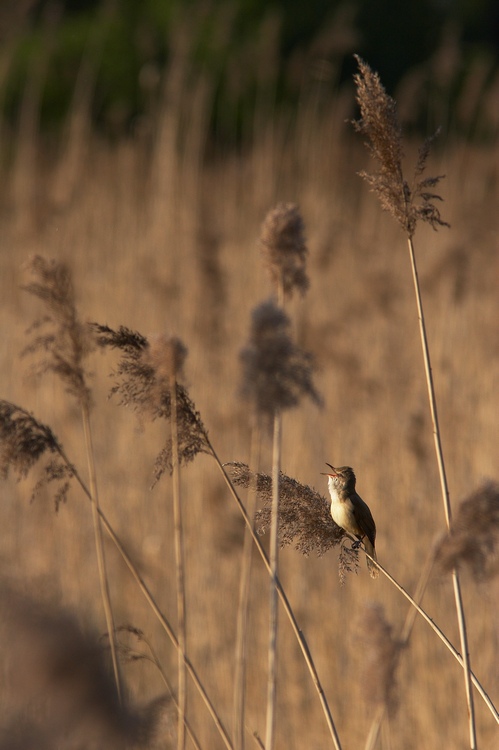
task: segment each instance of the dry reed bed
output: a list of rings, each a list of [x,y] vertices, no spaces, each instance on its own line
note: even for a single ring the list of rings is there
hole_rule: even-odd
[[[278,200],[297,200],[306,225],[310,290],[305,300],[292,300],[289,310],[299,344],[314,353],[318,367],[315,383],[325,402],[324,410],[308,403],[284,417],[283,471],[326,494],[320,474],[326,460],[355,466],[361,494],[368,499],[377,521],[379,560],[412,592],[435,531],[444,528],[408,263],[401,233],[380,211],[354,172],[365,167],[366,157],[348,133],[330,123],[342,113],[336,103],[328,117],[317,121],[313,138],[303,138],[306,115],[285,138],[277,126],[274,141],[262,137],[245,157],[227,156],[207,164],[188,153],[176,154],[164,196],[175,186],[166,211],[141,142],[111,146],[92,136],[84,143],[87,159],[78,170],[75,190],[62,205],[52,202],[54,167],[35,172],[24,162],[24,180],[33,184],[39,197],[34,205],[12,190],[14,173],[4,174],[2,226],[2,396],[28,407],[58,435],[75,463],[81,455],[78,414],[52,378],[36,384],[24,381],[18,355],[26,328],[36,313],[34,303],[19,290],[21,264],[33,251],[65,261],[72,267],[81,317],[150,333],[168,330],[180,336],[190,349],[185,371],[190,392],[222,460],[248,460],[250,432],[248,408],[239,395],[240,369],[238,354],[247,335],[250,310],[270,292],[257,241],[264,214]],[[446,173],[444,215],[453,228],[436,234],[420,229],[420,270],[451,495],[455,502],[474,490],[484,477],[496,477],[498,348],[496,338],[497,218],[490,208],[498,198],[492,153],[451,143],[432,157],[432,173]],[[201,456],[182,473],[188,622],[187,649],[225,723],[230,722],[233,681],[232,665],[243,524],[209,458]],[[407,609],[402,599],[381,581],[374,585],[363,570],[339,588],[335,550],[318,560],[284,549],[279,572],[308,641],[346,748],[362,744],[371,720],[357,709],[366,702],[356,627],[371,600],[382,604],[388,621],[399,627]],[[150,490],[154,459],[165,436],[165,425],[155,424],[140,433],[133,416],[107,401],[111,355],[92,354],[95,450],[102,506],[149,583],[171,580],[157,588],[161,607],[167,614],[176,612],[171,518],[165,513],[163,490]],[[73,607],[103,631],[89,512],[75,487],[56,517],[49,494],[28,505],[29,487],[8,482],[2,507],[2,558],[11,580],[23,590],[35,590]],[[460,668],[422,622],[418,622],[409,647],[402,656],[398,678],[400,707],[389,721],[392,743],[406,747],[465,746],[466,726]],[[283,622],[279,648],[278,747],[324,746],[328,740],[324,719],[293,636]],[[498,703],[496,621],[495,582],[477,587],[466,577],[463,584],[474,670]],[[247,728],[264,736],[264,705],[267,638],[267,573],[256,563],[250,600]],[[175,675],[177,658],[111,548],[105,543],[117,622],[137,625],[150,638],[167,673]],[[423,604],[455,644],[458,640],[449,581],[433,577]],[[165,689],[156,669],[146,662],[128,665],[123,676],[136,702],[146,703]],[[192,690],[188,703],[201,746],[217,746],[219,738]],[[498,728],[477,700],[478,731],[490,747]],[[166,163],[173,158],[165,139],[151,158]],[[3,695],[6,711],[18,711],[14,695]],[[269,470],[269,444],[262,450],[262,469]]]

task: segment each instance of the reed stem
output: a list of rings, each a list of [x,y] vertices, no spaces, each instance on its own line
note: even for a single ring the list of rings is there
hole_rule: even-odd
[[[113,669],[117,692],[120,704],[122,700],[121,683],[117,653],[115,627],[107,574],[100,516],[100,511],[96,472],[89,412],[89,407],[85,400],[81,400],[81,407],[84,435],[88,465],[90,490],[88,494],[91,501],[93,526],[101,594],[109,640]]]
[[[270,557],[269,624],[268,670],[266,730],[266,739],[265,744],[266,750],[274,750],[275,738],[276,708],[277,678],[277,648],[278,626],[278,539],[279,517],[279,486],[281,455],[282,415],[278,409],[274,416],[273,446],[272,487],[272,509],[270,539]]]
[[[443,504],[447,528],[450,529],[451,521],[451,510],[438,417],[436,397],[433,380],[428,341],[419,280],[414,246],[412,236],[408,236],[408,243],[418,314],[421,341],[430,409],[433,427],[434,441],[439,473]],[[477,746],[475,713],[471,681],[471,668],[465,616],[460,584],[457,569],[452,570],[452,578],[463,660],[463,669],[468,711],[470,748],[476,750]]]
[[[177,590],[177,601],[178,635],[179,648],[177,652],[178,660],[178,715],[177,750],[184,750],[185,744],[186,690],[186,610],[184,564],[184,539],[182,519],[179,454],[178,445],[177,400],[177,385],[175,376],[171,376],[170,384],[171,415],[170,419],[172,450],[172,474],[174,521],[175,555]]]

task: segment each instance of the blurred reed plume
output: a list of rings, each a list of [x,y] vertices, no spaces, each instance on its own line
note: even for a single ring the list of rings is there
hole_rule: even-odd
[[[117,693],[121,699],[121,685],[114,630],[114,616],[111,602],[99,511],[100,507],[90,416],[90,391],[83,363],[94,345],[88,327],[81,322],[77,313],[71,273],[65,264],[54,260],[50,261],[40,256],[34,256],[28,267],[35,279],[23,289],[41,300],[47,313],[36,320],[29,332],[34,338],[23,353],[42,357],[35,362],[34,369],[38,375],[50,371],[59,377],[69,394],[75,397],[80,407],[88,469],[94,535],[102,602],[111,649]],[[63,476],[68,473],[66,469],[61,469]],[[49,469],[48,480],[52,477]],[[60,500],[56,499],[56,508]]]
[[[269,299],[255,308],[253,312],[249,341],[240,354],[243,369],[242,396],[254,404],[257,412],[269,418],[273,417],[274,413],[297,406],[302,396],[309,396],[318,406],[323,402],[312,381],[313,367],[313,357],[294,343],[289,334],[290,322],[285,312]]]
[[[80,403],[88,405],[90,400],[90,390],[87,384],[83,362],[94,346],[86,326],[79,320],[76,308],[74,290],[71,273],[65,264],[34,255],[27,267],[34,280],[23,286],[24,290],[40,299],[44,303],[45,314],[37,319],[27,331],[32,340],[23,351],[23,355],[35,355],[34,372],[39,376],[50,370],[59,377],[65,386],[68,393],[74,396]]]
[[[92,323],[92,328],[99,346],[105,348],[120,349],[121,358],[115,370],[111,373],[115,381],[110,393],[119,395],[119,404],[123,406],[131,406],[137,413],[139,417],[146,417],[153,420],[159,418],[170,420],[172,415],[172,406],[171,392],[167,378],[182,367],[186,353],[185,347],[176,339],[155,338],[151,343],[141,334],[122,327],[115,331],[107,326]],[[176,387],[178,443],[180,463],[189,463],[201,452],[211,454],[212,450],[208,440],[208,435],[200,416],[185,387],[177,382]],[[156,483],[165,471],[173,472],[171,439],[167,439],[166,444],[156,459],[154,472]]]
[[[361,119],[353,123],[356,130],[366,138],[366,144],[378,166],[378,171],[372,174],[365,171],[360,172],[380,201],[382,208],[387,211],[397,220],[409,237],[413,236],[418,221],[429,223],[435,230],[440,226],[449,226],[441,217],[435,201],[442,201],[441,197],[432,191],[444,176],[423,177],[433,137],[426,139],[420,149],[411,184],[404,179],[403,164],[402,131],[398,120],[396,103],[386,92],[378,75],[359,56],[355,56],[359,67],[359,73],[353,77],[357,88],[357,99],[361,112]]]
[[[2,748],[7,748],[20,732],[35,732],[39,735],[41,743],[51,747],[71,748],[75,747],[116,748],[136,746],[147,738],[150,728],[137,711],[125,701],[119,703],[113,678],[113,669],[108,651],[93,632],[86,630],[68,613],[26,597],[3,584],[0,588],[1,611],[0,630],[3,641],[9,643],[9,662],[8,677],[12,699],[17,703],[19,712],[15,728],[3,727]]]
[[[439,544],[436,556],[436,562],[442,571],[448,572],[457,567],[465,566],[469,568],[474,578],[478,581],[493,578],[499,573],[499,484],[495,482],[489,482],[480,487],[461,503],[452,521],[450,530]]]
[[[277,300],[282,304],[285,296],[290,296],[295,289],[303,294],[308,290],[309,281],[306,271],[306,260],[308,252],[304,234],[304,224],[297,205],[293,203],[280,203],[267,214],[262,226],[260,241],[264,262],[269,270]]]
[[[320,556],[341,542],[346,533],[331,519],[330,504],[325,497],[315,490],[282,473],[279,478],[280,503],[279,514],[279,542],[282,547],[294,543],[295,548],[305,556],[313,552]],[[266,533],[271,525],[272,478],[268,474],[252,472],[245,463],[234,462],[224,465],[233,483],[237,486],[247,487],[255,486],[258,498],[267,506],[257,511],[256,518],[257,531],[261,534]]]

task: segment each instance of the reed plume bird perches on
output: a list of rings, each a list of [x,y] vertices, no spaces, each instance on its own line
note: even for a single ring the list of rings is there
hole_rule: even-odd
[[[349,467],[334,468],[331,464],[327,464],[332,472],[322,474],[328,476],[328,486],[331,498],[331,515],[336,524],[349,533],[357,537],[364,545],[366,552],[375,560],[377,559],[375,549],[376,527],[373,517],[369,508],[356,491],[356,478],[353,470]],[[378,569],[371,559],[367,556],[367,564],[371,577],[376,578],[379,573]]]

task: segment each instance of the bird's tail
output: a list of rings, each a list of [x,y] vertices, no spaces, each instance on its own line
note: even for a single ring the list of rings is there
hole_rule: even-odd
[[[373,579],[378,577],[379,573],[379,569],[368,556],[366,559],[368,568],[370,575]],[[366,536],[363,541],[367,553],[375,560],[377,560],[376,552],[374,546]]]

